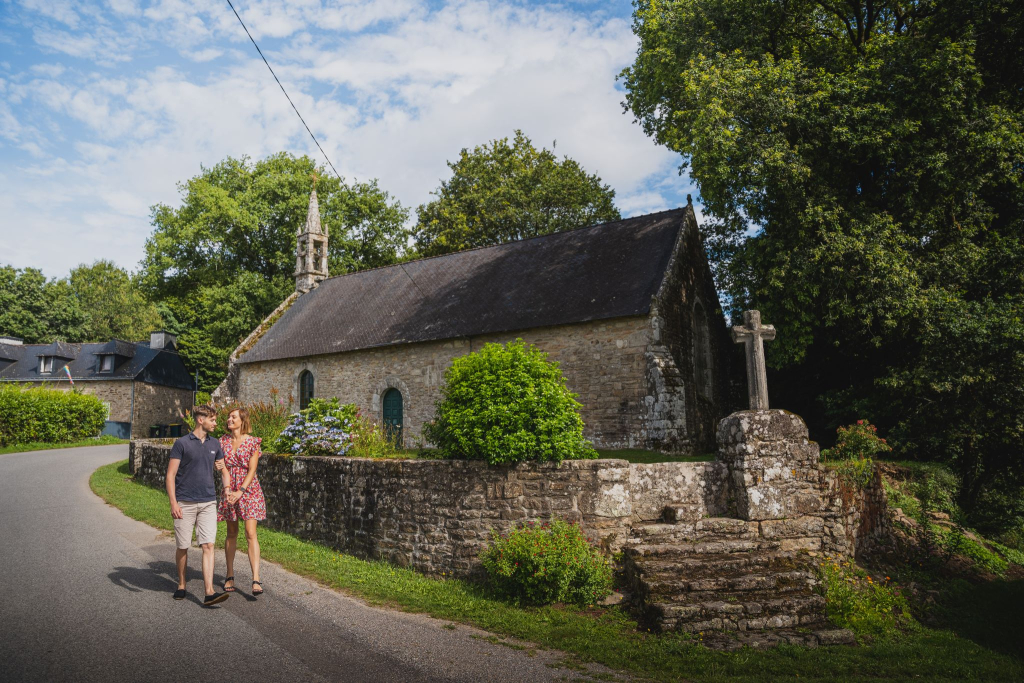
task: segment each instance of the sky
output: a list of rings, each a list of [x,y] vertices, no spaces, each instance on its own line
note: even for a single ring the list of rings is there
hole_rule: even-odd
[[[381,186],[410,209],[429,200],[460,151],[521,130],[537,144],[573,158],[616,190],[616,204],[625,217],[682,206],[693,189],[688,176],[679,176],[680,157],[651,141],[623,108],[624,93],[615,76],[636,56],[629,1],[534,2],[386,0],[233,0],[240,14],[337,170],[348,180],[378,179]],[[74,266],[104,258],[136,271],[150,232],[150,206],[181,203],[177,184],[228,156],[259,158],[282,150],[323,159],[224,0],[0,0],[0,264],[40,268],[50,277],[63,277]]]

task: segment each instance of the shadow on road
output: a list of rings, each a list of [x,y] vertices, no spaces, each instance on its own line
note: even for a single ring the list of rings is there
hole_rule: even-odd
[[[108,576],[112,583],[132,592],[150,591],[167,593],[169,597],[173,594],[177,587],[177,570],[173,562],[163,561],[155,561],[148,563],[147,568],[130,567],[126,566],[116,567]],[[190,581],[197,580],[202,581],[201,571],[188,567],[185,580]],[[196,604],[203,605],[200,597],[189,592],[187,599]],[[215,583],[219,577],[215,577]]]

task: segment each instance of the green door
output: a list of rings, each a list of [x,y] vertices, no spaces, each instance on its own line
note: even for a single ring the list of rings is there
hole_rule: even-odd
[[[399,390],[392,388],[385,393],[382,400],[383,404],[383,420],[385,429],[390,438],[394,438],[401,447],[403,443],[402,439],[403,421],[403,397]]]

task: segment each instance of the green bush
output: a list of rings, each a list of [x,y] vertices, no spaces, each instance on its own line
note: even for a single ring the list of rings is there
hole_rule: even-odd
[[[611,590],[612,572],[610,564],[587,540],[578,526],[559,520],[553,520],[549,523],[538,524],[530,523],[512,529],[506,536],[492,532],[492,541],[480,556],[492,589],[500,596],[517,604],[543,605],[558,602],[580,605],[589,605],[606,596]]]
[[[827,460],[837,462],[836,470],[842,478],[852,484],[863,487],[868,485],[873,477],[874,467],[872,457],[878,453],[892,451],[891,447],[887,445],[886,440],[878,437],[876,427],[865,420],[858,420],[856,424],[838,427],[835,447],[822,452],[822,457]]]
[[[911,615],[909,604],[901,587],[889,581],[889,577],[877,582],[867,573],[848,560],[826,556],[818,563],[817,572],[821,580],[820,589],[826,600],[826,615],[835,626],[852,630],[858,637],[889,638],[918,625]]]
[[[518,340],[505,345],[487,344],[481,350],[455,359],[447,372],[436,409],[436,419],[425,427],[425,433],[443,457],[487,460],[491,464],[510,464],[530,460],[559,462],[564,459],[597,458],[597,453],[583,437],[583,423],[576,398],[566,387],[564,378],[557,364],[547,360],[546,354]]]
[[[0,446],[39,442],[48,443],[65,443],[97,436],[102,430],[108,413],[105,405],[97,398],[77,390],[66,391],[39,387],[0,386]]]

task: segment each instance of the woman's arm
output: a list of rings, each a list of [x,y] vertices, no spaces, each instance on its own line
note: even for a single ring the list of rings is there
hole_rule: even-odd
[[[248,462],[248,470],[242,484],[241,489],[247,489],[252,482],[256,475],[258,461],[261,455],[260,443],[256,443],[254,451]]]

